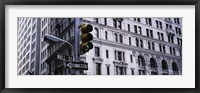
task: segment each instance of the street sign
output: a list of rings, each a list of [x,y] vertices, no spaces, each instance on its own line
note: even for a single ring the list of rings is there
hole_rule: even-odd
[[[88,70],[88,63],[78,62],[69,62],[69,64],[68,62],[66,66],[69,68],[74,69],[87,70]]]
[[[68,62],[72,62],[72,56],[64,55],[66,54],[57,53],[57,57],[56,58],[60,60],[62,60]]]

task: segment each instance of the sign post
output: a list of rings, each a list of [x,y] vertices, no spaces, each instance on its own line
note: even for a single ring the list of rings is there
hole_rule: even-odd
[[[66,66],[71,69],[80,70],[88,70],[88,63],[78,62],[69,62]]]

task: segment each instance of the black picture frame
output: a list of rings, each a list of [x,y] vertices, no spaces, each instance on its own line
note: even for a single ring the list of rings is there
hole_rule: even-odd
[[[91,93],[95,92],[104,93],[108,93],[112,92],[119,93],[133,93],[131,92],[140,93],[190,93],[200,93],[200,88],[199,83],[200,85],[199,79],[200,71],[199,67],[200,67],[198,54],[199,56],[199,45],[198,41],[200,38],[198,35],[200,35],[199,33],[200,27],[200,0],[108,0],[59,0],[1,0],[0,3],[0,89],[1,93],[52,93],[77,93],[85,92],[85,93],[89,92]],[[45,88],[18,88],[20,89],[14,88],[5,88],[5,41],[5,6],[8,5],[195,5],[195,41],[196,45],[195,46],[196,50],[195,55],[195,82],[195,88],[184,88],[186,89],[180,88],[159,88],[161,89],[154,88],[150,89],[144,88],[136,89],[138,88],[120,88],[112,89],[108,88],[104,89],[100,88],[91,89],[85,88],[78,89],[70,88],[49,88],[51,89]]]

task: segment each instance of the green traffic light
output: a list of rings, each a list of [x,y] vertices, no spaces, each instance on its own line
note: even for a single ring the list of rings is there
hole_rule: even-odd
[[[91,49],[93,48],[93,44],[90,42],[85,43],[81,44],[81,48],[82,52],[87,52]]]
[[[89,41],[93,40],[93,35],[90,33],[88,32],[91,32],[93,30],[93,26],[89,24],[85,25],[87,24],[82,24],[80,27],[80,28],[82,32],[81,39],[82,43],[80,47],[82,54],[86,53],[87,52],[91,49],[93,48],[93,44],[90,42]]]
[[[90,42],[88,42],[87,45],[88,49],[92,49],[93,48],[93,44]]]

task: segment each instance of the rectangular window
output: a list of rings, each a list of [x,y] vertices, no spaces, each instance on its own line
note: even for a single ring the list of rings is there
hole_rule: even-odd
[[[118,75],[118,66],[116,66],[116,75]]]
[[[169,29],[172,29],[172,25],[169,25]]]
[[[173,50],[173,54],[176,55],[176,51],[174,47]]]
[[[108,33],[109,32],[105,31],[105,38],[107,41],[108,37]]]
[[[153,37],[153,32],[154,31],[150,30],[150,35],[152,39]]]
[[[140,22],[141,22],[139,17],[138,19],[137,17],[137,21]]]
[[[139,41],[136,37],[136,46],[139,47]]]
[[[162,29],[162,22],[159,22],[160,29]]]
[[[151,49],[151,45],[149,41],[148,44],[148,49]]]
[[[143,40],[140,40],[140,47],[143,47]]]
[[[136,21],[137,21],[135,17],[133,20]]]
[[[101,64],[100,63],[96,63],[96,75],[101,75]]]
[[[181,35],[182,34],[181,29],[180,27],[179,29],[179,34]]]
[[[177,38],[177,43],[179,46],[179,38]]]
[[[166,52],[165,49],[165,45],[163,45],[163,52],[165,53]]]
[[[117,51],[114,51],[115,53],[114,52],[115,56],[115,60],[117,60]]]
[[[138,26],[138,31],[141,36],[142,34],[142,30],[140,26]]]
[[[130,57],[130,61],[133,62],[133,59],[131,54]]]
[[[177,23],[180,24],[179,18],[177,18]]]
[[[131,37],[129,37],[129,45],[131,45],[131,41],[132,43],[131,38]]]
[[[134,70],[132,68],[131,73],[132,71],[132,75],[134,75]]]
[[[99,47],[95,47],[95,55],[96,57],[100,57],[100,51]]]
[[[164,36],[162,32],[161,35],[161,40],[164,41]]]
[[[139,70],[139,75],[145,75],[145,71],[143,70]]]
[[[121,61],[122,61],[122,52],[118,51],[118,60]]]
[[[180,22],[179,18],[174,18],[174,23],[180,24]]]
[[[168,42],[172,41],[170,39],[170,35],[166,35],[168,36]]]
[[[110,69],[108,65],[107,68],[107,75],[110,75]]]
[[[107,49],[106,52],[106,58],[109,58],[109,53]]]
[[[151,18],[145,18],[146,20],[146,24],[152,26],[152,23]]]
[[[119,19],[118,21],[118,28],[121,29],[122,27],[122,23]]]
[[[117,20],[115,19],[113,19],[113,25],[116,29],[117,27]]]
[[[158,38],[160,41],[160,32],[157,32]]]
[[[137,35],[137,27],[138,26],[134,25],[134,30]]]
[[[155,50],[155,45],[156,44],[152,43],[152,50]]]
[[[124,75],[125,74],[124,71],[123,67],[119,67],[119,71],[120,75]]]
[[[162,47],[160,43],[159,46],[160,52],[162,52]]]
[[[182,39],[178,39],[181,41],[179,41],[181,46],[182,44]]]
[[[176,34],[178,34],[178,28],[176,27],[175,26]]]
[[[128,30],[130,33],[130,24],[128,24]]]
[[[149,29],[146,29],[146,30],[147,37],[151,36],[149,34]]]
[[[170,54],[172,54],[172,47],[170,47]]]
[[[156,19],[156,27],[159,28],[158,21]]]
[[[99,22],[98,18],[94,18],[94,22],[96,23],[100,23]]]
[[[104,24],[107,25],[107,18],[104,18]]]
[[[125,53],[121,51],[115,51],[115,60],[121,61],[125,61]]]
[[[123,52],[122,51],[123,55],[123,61],[125,61],[125,53]]]
[[[174,43],[174,36],[171,36],[171,43]]]
[[[180,48],[179,51],[180,56],[182,56],[182,50]]]

